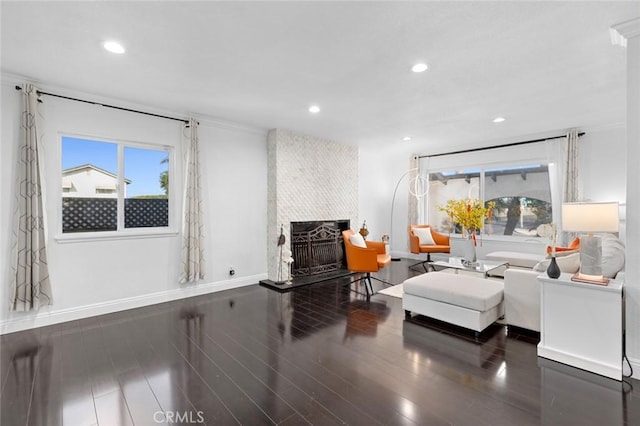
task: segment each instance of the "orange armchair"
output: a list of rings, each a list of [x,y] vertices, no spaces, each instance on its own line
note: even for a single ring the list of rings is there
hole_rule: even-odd
[[[431,261],[430,253],[450,253],[450,239],[448,235],[437,232],[429,225],[409,225],[409,232],[410,252],[416,254],[427,253],[427,260],[415,264],[410,266],[411,269],[417,265],[424,264]],[[420,239],[415,230],[418,229],[428,229],[432,239],[435,244],[420,244]]]
[[[348,269],[353,272],[367,273],[364,277],[360,278],[355,281],[365,280],[365,288],[368,296],[373,293],[373,290],[370,276],[371,272],[377,272],[378,270],[387,266],[391,263],[391,259],[390,255],[386,254],[386,248],[384,242],[365,241],[366,247],[361,247],[354,245],[349,238],[356,233],[350,229],[342,232]],[[367,288],[367,281],[369,286]]]

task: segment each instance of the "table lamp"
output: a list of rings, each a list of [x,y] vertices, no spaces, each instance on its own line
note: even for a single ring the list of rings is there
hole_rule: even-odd
[[[619,222],[619,211],[618,202],[584,202],[582,203],[562,203],[562,219],[563,231],[583,233],[580,237],[580,270],[572,277],[573,281],[604,285],[608,285],[609,279],[602,277],[602,239],[593,233],[618,232]]]

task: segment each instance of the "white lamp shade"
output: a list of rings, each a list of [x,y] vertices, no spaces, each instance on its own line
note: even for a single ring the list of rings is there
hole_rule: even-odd
[[[587,233],[608,232],[618,232],[619,228],[619,209],[618,202],[605,202],[597,203],[564,203],[562,206],[562,224],[563,231],[570,232],[583,232]]]

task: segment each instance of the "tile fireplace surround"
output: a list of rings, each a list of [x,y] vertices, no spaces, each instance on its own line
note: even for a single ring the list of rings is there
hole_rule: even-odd
[[[278,251],[277,241],[282,225],[286,240],[285,246],[290,250],[291,236],[291,222],[318,221],[337,219],[349,220],[352,225],[358,223],[358,147],[340,144],[329,140],[300,134],[289,130],[275,129],[269,132],[267,140],[268,144],[268,251],[267,255],[269,280],[277,281]]]

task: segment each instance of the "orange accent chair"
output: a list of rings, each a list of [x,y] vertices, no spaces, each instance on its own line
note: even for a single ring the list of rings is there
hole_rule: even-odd
[[[350,242],[350,237],[356,233],[350,229],[342,232],[344,243],[348,269],[353,272],[366,273],[354,282],[365,280],[365,287],[368,297],[373,294],[373,290],[371,280],[371,272],[377,272],[378,270],[387,266],[391,263],[391,259],[390,255],[386,254],[386,248],[384,242],[365,241],[366,248],[356,246]]]
[[[575,237],[569,244],[567,247],[562,247],[556,246],[556,253],[568,251],[576,251],[580,249],[580,239],[579,237]],[[546,251],[547,255],[550,255],[552,251],[552,247],[551,246],[547,246]]]
[[[410,266],[411,269],[418,265],[422,265],[426,272],[428,271],[424,265],[429,262],[431,262],[431,253],[450,253],[450,238],[448,235],[437,232],[429,225],[409,225],[409,232],[410,252],[416,254],[427,253],[427,258],[425,261],[419,262]],[[422,244],[421,246],[419,237],[414,232],[415,229],[423,229],[425,228],[429,229],[432,239],[435,244],[428,244],[430,245]]]

